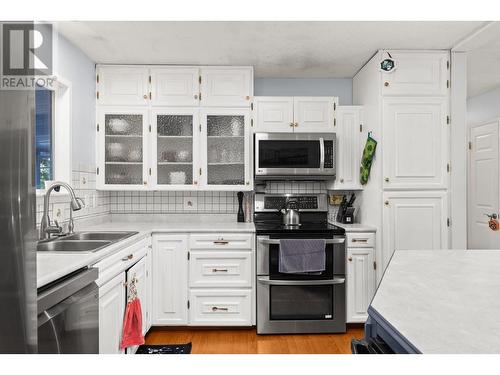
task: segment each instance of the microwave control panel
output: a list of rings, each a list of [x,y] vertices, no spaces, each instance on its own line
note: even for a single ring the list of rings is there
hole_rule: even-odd
[[[334,152],[333,141],[324,141],[324,149],[325,155],[324,168],[326,168],[330,169],[334,167]]]

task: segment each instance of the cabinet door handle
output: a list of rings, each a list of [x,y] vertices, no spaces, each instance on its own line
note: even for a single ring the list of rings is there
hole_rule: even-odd
[[[292,121],[289,125],[290,127],[294,127],[295,126],[293,122]]]
[[[387,82],[384,82],[384,86],[387,87],[389,86],[389,82],[385,81]]]
[[[369,240],[367,239],[358,239],[354,238],[353,237],[352,242],[365,242],[365,243]]]
[[[348,261],[351,262],[352,262],[352,257],[348,257]]]
[[[214,273],[220,272],[224,272],[227,273],[228,271],[228,269],[221,269],[213,268],[212,271]]]
[[[123,258],[122,257],[122,261],[126,261],[134,259],[133,258],[133,254],[129,254],[129,255]]]
[[[226,245],[230,242],[229,241],[219,240],[217,241],[213,241],[214,244],[219,245]]]
[[[384,178],[385,182],[389,182],[391,180],[387,177]]]
[[[147,93],[146,95],[145,93],[143,96],[144,99],[147,99],[148,97]]]
[[[220,307],[214,306],[212,307],[212,311],[228,311],[228,308],[224,307]]]
[[[194,99],[198,100],[196,99],[198,99],[198,95],[196,93],[194,96]]]

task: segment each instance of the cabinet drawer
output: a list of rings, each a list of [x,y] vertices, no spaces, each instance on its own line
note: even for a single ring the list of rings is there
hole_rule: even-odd
[[[250,233],[246,234],[231,234],[223,233],[221,234],[198,234],[190,236],[190,249],[219,249],[223,250],[230,249],[239,249],[252,250],[252,244],[253,234]]]
[[[220,289],[215,289],[211,290],[190,290],[190,325],[199,326],[208,326],[212,325],[221,326],[251,326],[251,289],[245,289],[240,290],[236,289],[226,290]]]
[[[223,251],[190,251],[189,273],[190,277],[190,287],[251,287],[252,263],[251,259],[252,251],[221,252]]]
[[[347,241],[347,248],[358,247],[374,247],[375,245],[375,234],[373,233],[347,233],[346,237]]]

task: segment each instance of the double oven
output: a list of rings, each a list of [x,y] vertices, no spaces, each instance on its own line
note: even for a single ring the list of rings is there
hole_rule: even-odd
[[[343,229],[328,224],[322,212],[316,212],[320,207],[315,208],[304,209],[301,215],[301,225],[292,229],[284,227],[275,219],[278,215],[269,209],[255,213],[255,223],[257,231],[256,273],[257,297],[257,333],[262,334],[293,333],[327,333],[346,332],[345,291],[345,235]],[[279,272],[280,246],[280,239],[325,239],[325,270],[320,272],[296,274]],[[276,196],[255,197],[258,201],[268,199],[273,202],[277,200]],[[266,206],[256,202],[256,208]],[[314,196],[301,201],[311,201]]]

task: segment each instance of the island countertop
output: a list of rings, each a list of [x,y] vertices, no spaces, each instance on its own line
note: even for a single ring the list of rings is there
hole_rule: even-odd
[[[500,353],[500,250],[417,250],[413,251],[397,251],[392,258],[375,295],[370,307],[379,315],[405,340],[421,353]]]

